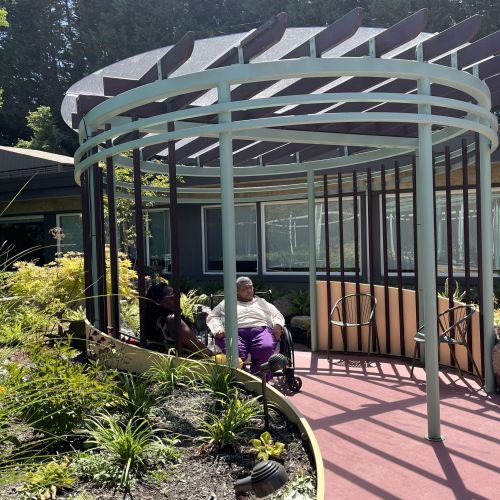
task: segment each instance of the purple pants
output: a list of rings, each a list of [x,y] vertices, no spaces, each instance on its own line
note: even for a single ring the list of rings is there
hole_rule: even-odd
[[[251,361],[250,370],[252,374],[259,373],[260,365],[268,361],[269,357],[273,354],[278,342],[274,337],[272,328],[263,326],[258,327],[238,328],[238,347],[239,357],[244,361],[250,353]],[[225,353],[226,351],[225,338],[215,339],[216,345]],[[272,377],[272,373],[268,371],[265,378],[269,381]]]

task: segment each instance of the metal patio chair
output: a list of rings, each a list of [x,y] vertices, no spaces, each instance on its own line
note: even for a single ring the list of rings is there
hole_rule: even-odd
[[[366,293],[349,294],[341,298],[336,302],[331,311],[329,317],[330,324],[343,328],[347,328],[369,326],[367,357],[368,364],[370,359],[374,318],[377,302],[375,297]],[[375,328],[375,335],[378,352],[380,353],[380,344],[377,332]]]
[[[447,344],[450,348],[450,353],[456,365],[460,375],[463,379],[463,373],[457,361],[454,350],[452,346],[460,345],[465,347],[467,351],[468,357],[472,363],[474,369],[483,386],[484,386],[483,380],[468,344],[468,334],[471,321],[473,315],[476,311],[475,305],[460,305],[451,308],[439,314],[438,315],[438,343]],[[412,378],[414,369],[418,344],[424,344],[426,340],[424,326],[421,326],[414,337],[415,345],[410,375]]]

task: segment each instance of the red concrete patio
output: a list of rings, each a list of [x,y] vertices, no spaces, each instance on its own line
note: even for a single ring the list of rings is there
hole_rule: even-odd
[[[315,433],[321,449],[325,466],[327,499],[409,498],[430,499],[500,499],[500,395],[487,396],[472,376],[463,382],[453,370],[442,371],[440,377],[442,430],[445,440],[440,443],[432,443],[424,439],[427,430],[426,413],[425,374],[423,368],[415,368],[415,379],[410,379],[408,363],[388,358],[374,358],[371,365],[367,368],[362,357],[334,357],[330,364],[324,353],[296,352],[296,372],[303,380],[302,391],[292,397],[292,401],[307,418]]]

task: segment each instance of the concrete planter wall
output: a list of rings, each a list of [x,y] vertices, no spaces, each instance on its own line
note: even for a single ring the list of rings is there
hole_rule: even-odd
[[[143,373],[167,355],[143,349],[135,345],[124,343],[98,330],[86,321],[87,353],[89,357],[99,356],[100,361],[110,368],[139,373]],[[306,420],[296,407],[281,393],[272,387],[268,385],[267,394],[268,400],[276,404],[284,415],[299,428],[303,439],[308,445],[313,456],[317,477],[317,500],[323,500],[325,496],[324,485],[324,472],[322,459],[318,444],[311,428]],[[251,392],[261,394],[261,381],[256,377],[244,371],[236,369],[235,373],[238,380]],[[192,363],[194,368],[201,371],[211,370],[212,363],[205,363],[201,361],[175,358],[179,362],[187,362]]]

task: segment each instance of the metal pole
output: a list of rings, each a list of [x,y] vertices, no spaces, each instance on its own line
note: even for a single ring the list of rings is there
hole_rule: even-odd
[[[109,241],[111,296],[111,323],[113,330],[113,335],[118,338],[120,327],[120,308],[119,285],[118,250],[117,224],[116,209],[115,176],[113,161],[113,157],[106,157],[106,164],[107,168],[106,173],[108,205]],[[110,139],[106,143],[107,148],[112,147],[112,143]],[[106,124],[106,131],[111,129],[110,124]]]
[[[174,293],[174,319],[175,339],[176,349],[179,356],[183,355],[181,333],[181,318],[180,295],[180,257],[179,242],[178,219],[177,189],[176,174],[176,153],[174,141],[168,141],[169,188],[170,196],[170,208],[169,212],[171,239],[171,267],[172,285]],[[168,131],[171,132],[175,129],[173,123],[168,122]]]
[[[495,335],[493,327],[493,257],[492,253],[493,249],[492,235],[493,231],[492,220],[491,179],[491,161],[489,140],[480,134],[479,140],[480,156],[480,172],[481,212],[482,216],[481,225],[482,242],[481,249],[482,271],[482,293],[483,301],[481,313],[483,314],[484,342],[484,362],[485,389],[487,393],[495,393],[495,379],[493,371],[491,354],[495,343]]]
[[[317,322],[316,313],[317,315],[317,299],[316,290],[317,272],[316,263],[317,259],[316,252],[315,210],[314,171],[310,170],[307,173],[308,199],[308,221],[309,225],[308,229],[309,243],[309,277],[310,299],[311,342],[311,348],[312,352],[316,352],[318,349]]]
[[[142,190],[141,167],[141,158],[139,149],[133,149],[133,178],[134,190],[136,241],[136,268],[138,280],[139,311],[140,325],[140,341],[143,346],[147,341],[145,310],[145,296],[146,292],[145,285],[145,260],[144,237],[144,222],[142,204]],[[135,134],[136,139],[140,138],[137,130]]]
[[[232,136],[230,132],[221,132],[219,136],[220,158],[222,226],[223,252],[224,289],[225,311],[225,322],[226,344],[228,359],[228,364],[236,368],[238,364],[238,342],[237,319],[236,278],[236,258],[234,192]],[[230,86],[226,81],[218,84],[218,102],[222,103],[231,101]],[[231,123],[231,116],[230,112],[219,113],[219,123]]]
[[[418,124],[418,160],[416,176],[416,189],[418,217],[417,221],[419,232],[419,236],[417,240],[418,250],[418,267],[421,274],[419,278],[419,292],[423,298],[423,305],[426,342],[425,343],[425,353],[428,431],[427,438],[432,441],[442,441],[440,422],[439,372],[438,359],[436,289],[436,278],[434,266],[428,264],[434,262],[435,257],[433,193],[432,142],[432,131],[430,123]],[[430,79],[421,77],[418,81],[418,94],[423,95],[430,95]],[[420,115],[431,114],[430,105],[420,105],[418,110]]]
[[[91,268],[92,272],[91,295],[91,299],[93,303],[93,314],[94,324],[99,330],[103,325],[100,324],[99,302],[97,283],[98,276],[97,257],[96,223],[95,185],[96,181],[94,169],[92,167],[88,169],[88,176],[89,204],[90,226]]]

